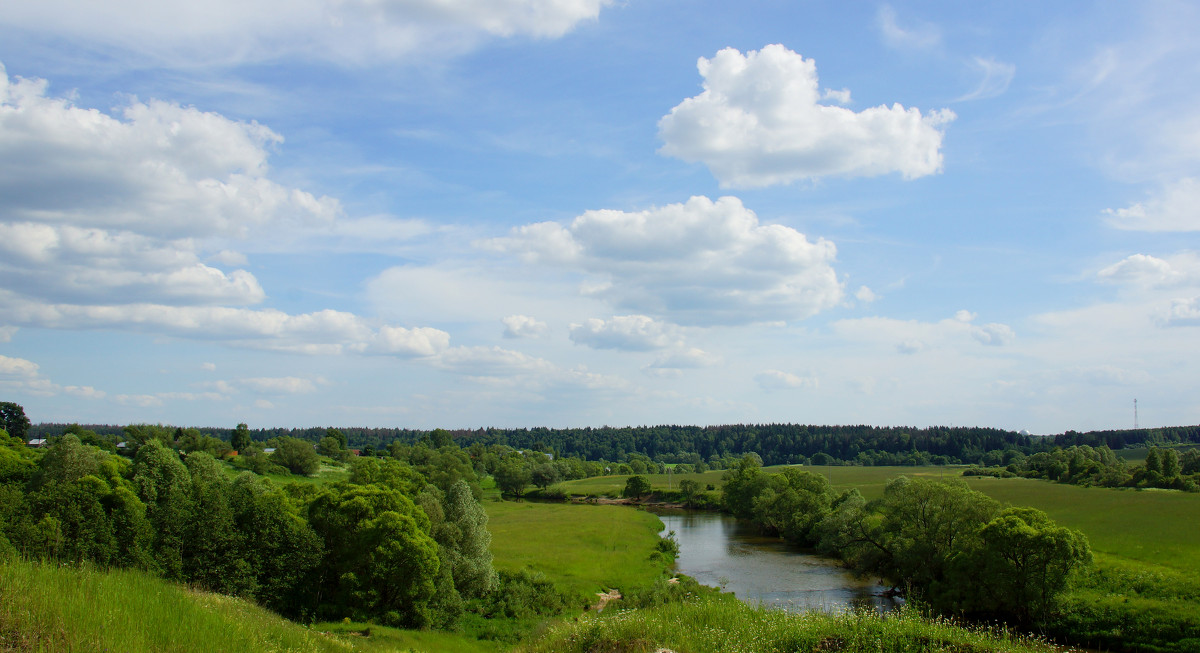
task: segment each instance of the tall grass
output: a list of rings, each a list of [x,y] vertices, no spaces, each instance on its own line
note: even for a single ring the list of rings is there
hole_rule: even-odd
[[[333,653],[353,651],[353,645],[340,638],[324,635],[288,621],[249,602],[215,594],[192,591],[139,572],[124,570],[103,571],[16,560],[0,563],[0,651],[61,653],[108,652],[116,653],[203,652]]]
[[[835,615],[817,612],[795,614],[748,606],[728,597],[716,597],[689,603],[677,603],[646,609],[585,617],[553,627],[541,637],[517,648],[524,653],[647,652],[665,649],[678,653],[736,651],[745,653],[798,651],[893,652],[941,651],[959,653],[991,652],[1046,653],[1052,649],[1040,640],[1008,632],[962,627],[941,619],[926,619],[910,610],[882,615],[872,612]]]

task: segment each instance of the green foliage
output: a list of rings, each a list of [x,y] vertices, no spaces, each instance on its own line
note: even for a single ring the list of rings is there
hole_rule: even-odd
[[[682,498],[684,504],[688,507],[696,507],[697,499],[702,491],[700,483],[694,479],[687,478],[680,480],[678,485]]]
[[[0,426],[9,436],[19,440],[24,444],[28,430],[31,425],[30,421],[26,415],[22,406],[12,402],[0,402]]]
[[[627,498],[631,498],[638,500],[650,492],[651,488],[650,484],[645,477],[638,475],[634,475],[627,479],[622,495]]]
[[[975,600],[967,603],[976,609],[1014,615],[1025,624],[1038,620],[1045,624],[1057,609],[1060,597],[1067,588],[1070,579],[1091,564],[1092,556],[1086,537],[1080,533],[1057,525],[1042,512],[1032,508],[1008,508],[981,529],[977,549],[962,554],[956,580],[958,588],[974,589]]]
[[[239,423],[231,436],[230,446],[234,450],[244,454],[251,445],[252,439],[247,424],[243,423]]]
[[[269,480],[243,472],[231,484],[229,502],[241,541],[241,548],[229,552],[236,574],[243,568],[254,575],[253,594],[260,603],[284,614],[295,616],[310,616],[315,610],[316,590],[309,581],[310,575],[323,560],[323,543],[281,489]]]
[[[202,452],[214,457],[221,457],[231,452],[231,446],[219,439],[202,433],[195,429],[182,429],[177,440],[178,449],[184,453]]]
[[[559,471],[553,464],[547,463],[540,463],[532,466],[530,471],[532,483],[543,490],[562,479]]]
[[[194,513],[194,503],[191,490],[191,480],[188,471],[175,452],[165,447],[156,439],[147,440],[138,450],[133,467],[133,483],[137,495],[146,506],[146,515],[154,535],[152,550],[155,563],[165,577],[174,580],[183,578],[183,564],[182,553],[190,522]]]
[[[431,448],[424,443],[412,446],[404,445],[400,443],[393,443],[389,450],[392,457],[409,464],[426,479],[446,494],[458,480],[466,481],[477,499],[482,493],[471,459],[466,452],[451,445],[447,445],[437,449]]]
[[[281,437],[270,457],[272,462],[285,468],[293,474],[308,476],[315,474],[320,469],[320,461],[312,443],[297,438],[287,437]]]
[[[186,466],[190,475],[194,517],[190,520],[187,538],[188,545],[183,552],[183,576],[205,589],[232,595],[250,595],[257,586],[253,572],[245,558],[238,554],[243,548],[242,535],[237,529],[231,502],[231,483],[220,464],[209,454],[197,451],[187,455]]]
[[[493,557],[490,549],[491,535],[487,528],[488,517],[481,505],[475,500],[466,482],[459,480],[450,490],[443,504],[443,520],[433,528],[433,534],[442,551],[442,563],[451,570],[454,585],[459,594],[466,598],[478,598],[490,592],[497,585],[497,576],[492,564]]]
[[[788,468],[777,474],[769,475],[767,484],[760,493],[751,499],[751,510],[755,521],[768,531],[795,543],[810,546],[815,544],[820,538],[815,526],[830,512],[833,496],[827,479],[823,476],[794,468]]]
[[[725,509],[737,517],[745,519],[751,518],[754,514],[754,500],[766,487],[769,482],[766,475],[762,473],[761,466],[756,459],[746,456],[741,459],[722,476],[723,485],[723,504]]]
[[[920,591],[938,592],[946,582],[951,558],[961,552],[973,549],[978,544],[980,529],[1000,510],[997,502],[983,494],[970,490],[963,482],[941,482],[901,477],[888,484],[883,497],[876,508],[883,517],[871,537],[876,541],[870,545],[882,548],[884,554],[874,567],[864,571],[878,573],[898,587],[912,587]]]
[[[175,430],[162,425],[140,424],[132,424],[124,427],[123,431],[128,450],[133,453],[137,452],[140,447],[152,441],[156,441],[165,446],[169,446],[174,442]]]
[[[501,618],[524,619],[559,615],[571,605],[571,597],[561,592],[546,574],[528,569],[522,569],[515,571],[503,571],[498,574],[496,586],[484,596],[475,608],[475,612],[488,618]]]
[[[348,615],[361,618],[373,617],[388,625],[426,627],[441,620],[434,607],[440,567],[437,542],[431,537],[429,518],[409,498],[397,491],[377,485],[359,486],[349,485],[324,488],[308,506],[309,523],[324,541],[327,554],[318,571],[322,600],[317,609],[320,615]]]
[[[327,436],[318,443],[316,450],[318,454],[336,459],[341,459],[344,450],[337,439]]]
[[[82,444],[78,437],[73,434],[63,436],[47,449],[40,463],[34,482],[35,487],[40,487],[50,483],[70,483],[89,475],[100,475],[101,463],[109,456],[97,448]]]
[[[426,479],[409,465],[399,460],[386,458],[356,458],[351,465],[351,476],[348,482],[358,485],[368,485],[375,484],[387,487],[409,496],[415,496],[426,486]]]
[[[513,455],[505,458],[499,462],[493,474],[497,486],[503,494],[507,494],[517,498],[523,496],[525,490],[532,482],[531,470],[522,457]]]

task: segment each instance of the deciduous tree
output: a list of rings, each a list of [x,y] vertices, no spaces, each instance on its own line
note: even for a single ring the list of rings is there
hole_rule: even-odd
[[[623,492],[623,497],[631,498],[639,500],[651,491],[651,486],[649,482],[645,477],[639,475],[635,475],[627,479]]]

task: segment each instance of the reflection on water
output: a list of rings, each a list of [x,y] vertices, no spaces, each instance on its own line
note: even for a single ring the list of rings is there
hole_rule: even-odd
[[[663,534],[674,530],[680,550],[675,569],[705,585],[722,587],[742,600],[780,609],[795,611],[811,610],[842,611],[853,608],[873,608],[883,612],[897,606],[900,600],[878,596],[885,589],[868,581],[857,579],[833,560],[801,552],[779,539],[763,537],[730,516],[718,513],[671,510],[655,510],[665,525]]]

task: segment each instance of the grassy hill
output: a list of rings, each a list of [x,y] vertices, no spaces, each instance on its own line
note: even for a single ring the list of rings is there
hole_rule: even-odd
[[[101,571],[14,560],[0,563],[0,651],[63,652],[120,651],[124,653],[175,651],[180,653],[222,651],[234,652],[345,653],[356,649],[346,638],[324,635],[286,620],[247,601],[204,592],[193,591],[140,572],[123,570]]]

